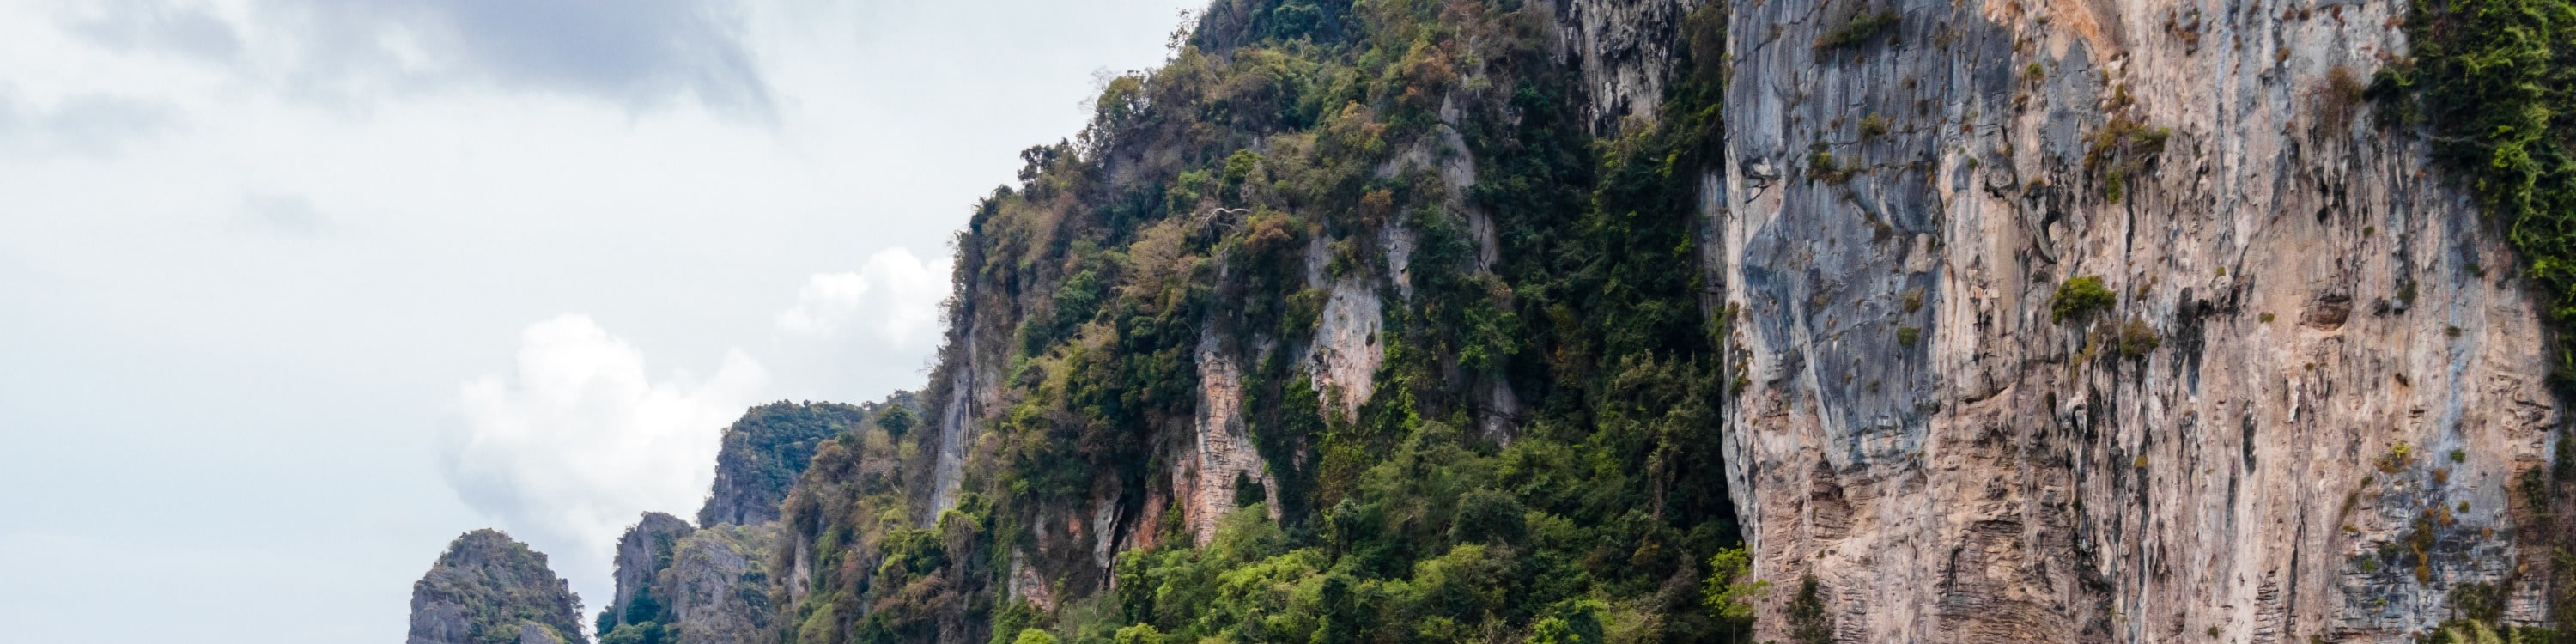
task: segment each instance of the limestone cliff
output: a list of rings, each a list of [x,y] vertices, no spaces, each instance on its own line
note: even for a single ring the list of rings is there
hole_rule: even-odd
[[[471,531],[456,539],[414,587],[411,605],[411,624],[407,641],[411,644],[544,644],[587,642],[579,625],[580,600],[547,566],[546,557],[496,530]]]
[[[670,565],[659,572],[653,587],[679,642],[698,644],[751,644],[777,641],[769,626],[773,612],[770,594],[770,576],[766,566],[775,545],[775,526],[716,525],[689,534],[674,545]]]
[[[665,513],[647,511],[618,541],[614,554],[614,595],[610,604],[597,621],[598,631],[605,635],[621,625],[659,622],[666,608],[660,594],[655,591],[657,576],[672,564],[676,544],[696,530],[686,521]]]
[[[2546,621],[2547,539],[2513,482],[2546,465],[2564,416],[2547,383],[2546,337],[2513,253],[2457,183],[2443,181],[2416,132],[2376,125],[2358,81],[2405,52],[2404,3],[1978,2],[1768,0],[1735,5],[1728,25],[1727,164],[1708,190],[1713,273],[1722,282],[1732,369],[1726,438],[1731,483],[1762,578],[1813,579],[1836,641],[2404,641],[2468,610],[2453,599],[2495,587],[2508,625]],[[1791,593],[1774,593],[1762,636],[1791,636]]]

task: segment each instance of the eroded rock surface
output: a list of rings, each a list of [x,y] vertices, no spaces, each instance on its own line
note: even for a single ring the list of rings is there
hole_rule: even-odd
[[[1267,503],[1274,518],[1277,514],[1276,483],[1266,469],[1244,426],[1243,414],[1242,370],[1213,331],[1203,334],[1198,350],[1200,402],[1191,444],[1184,447],[1182,468],[1174,474],[1175,494],[1182,499],[1185,524],[1196,543],[1204,546],[1214,535],[1221,515],[1245,504],[1252,486],[1259,486],[1260,501]],[[1095,532],[1105,535],[1112,524],[1106,511],[1113,506],[1104,502]]]
[[[656,575],[670,563],[675,544],[696,530],[689,523],[666,513],[647,512],[620,538],[614,555],[615,595],[600,624],[607,629],[616,625],[654,621],[664,605],[651,595]],[[633,610],[639,598],[653,603],[643,611]]]
[[[774,611],[770,596],[770,577],[766,564],[774,551],[777,530],[772,526],[719,525],[696,531],[677,541],[671,551],[670,565],[658,573],[653,591],[667,610],[680,641],[696,644],[747,644],[776,641],[769,627]]]
[[[2402,641],[2452,615],[2448,594],[2470,584],[2503,584],[2507,622],[2536,622],[2547,568],[2521,539],[2510,481],[2544,462],[2561,412],[2543,385],[2548,370],[2533,301],[2505,269],[2515,261],[2463,192],[2432,177],[2421,138],[2373,126],[2367,104],[2331,98],[2404,48],[2395,1],[2294,8],[2270,4],[1771,0],[1737,5],[1729,24],[1728,167],[1709,189],[1712,255],[1729,319],[1728,471],[1760,575],[1788,588],[1814,575],[1838,641],[1993,642],[2048,641]],[[2116,297],[2108,308],[2055,319],[2056,290],[2077,276],[2096,276]],[[1762,638],[1786,640],[1785,592],[1766,602]]]

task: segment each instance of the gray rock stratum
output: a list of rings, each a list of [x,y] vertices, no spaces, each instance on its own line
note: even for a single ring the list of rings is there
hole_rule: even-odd
[[[1729,475],[1760,575],[1790,589],[1812,574],[1839,642],[2168,641],[2213,636],[2227,642],[2402,641],[2452,615],[2451,591],[2478,584],[2502,585],[2506,623],[2541,621],[2547,569],[2508,487],[2517,474],[2543,466],[2561,410],[2543,384],[2549,369],[2533,300],[2505,268],[2517,262],[2465,194],[2434,176],[2421,138],[2373,126],[2354,83],[2404,48],[2400,2],[2290,3],[1757,0],[1735,5],[1729,25],[1728,166],[1708,192],[1710,272],[1723,285],[1734,386],[1726,424]],[[2108,308],[2055,321],[2056,292],[2076,277],[2097,277],[2115,298]],[[1787,640],[1785,591],[1765,604],[1762,637]]]

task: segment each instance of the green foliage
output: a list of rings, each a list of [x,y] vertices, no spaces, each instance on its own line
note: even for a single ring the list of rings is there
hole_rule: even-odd
[[[2401,114],[2429,119],[2437,156],[2462,177],[2529,263],[2528,274],[2547,295],[2549,315],[2563,334],[2576,316],[2576,43],[2576,4],[2563,0],[2456,0],[2449,2],[2417,2],[2407,24],[2412,60],[2383,70],[2371,90]],[[2576,367],[2576,355],[2560,341],[2561,371]]]
[[[700,525],[724,523],[756,524],[775,517],[775,509],[823,443],[864,426],[870,414],[860,406],[823,402],[800,403],[781,401],[751,408],[724,433],[717,459],[713,498],[697,514]]]
[[[1757,601],[1768,593],[1769,581],[1753,578],[1750,573],[1751,557],[1742,545],[1719,550],[1708,562],[1709,573],[1703,580],[1702,603],[1738,632],[1750,632]]]
[[[1133,624],[1121,628],[1116,631],[1112,640],[1113,644],[1163,644],[1165,637],[1158,629],[1150,624]]]
[[[1800,644],[1830,644],[1834,642],[1835,618],[1828,610],[1820,594],[1818,581],[1810,574],[1802,579],[1800,589],[1785,611],[1785,618],[1788,622],[1791,641]]]
[[[627,602],[622,621],[628,624],[636,624],[654,622],[661,614],[661,605],[651,597],[651,592],[639,592]]]
[[[2100,181],[2104,199],[2117,202],[2123,198],[2128,179],[2144,171],[2161,155],[2171,135],[2169,127],[2151,127],[2123,116],[2115,117],[2090,138],[2091,143],[2084,159],[2085,172]]]
[[[677,628],[648,621],[618,625],[600,636],[599,644],[678,644]]]
[[[899,439],[919,422],[919,415],[909,407],[901,405],[891,405],[875,417],[875,424],[886,431],[892,438]]]
[[[2150,354],[2161,345],[2160,335],[2143,320],[2133,319],[2120,327],[2118,338],[2118,346],[2121,356],[2131,358],[2141,358]]]
[[[1606,606],[1598,600],[1574,600],[1561,605],[1550,615],[1533,624],[1530,644],[1600,644],[1605,641],[1601,616]]]
[[[1888,119],[1876,113],[1872,113],[1863,118],[1859,124],[1859,130],[1861,137],[1864,141],[1874,139],[1888,134],[1890,128]]]
[[[2110,309],[2116,302],[2116,294],[2106,287],[2097,276],[2080,276],[2070,279],[2059,286],[2052,300],[2051,309],[2052,322],[2062,323],[2070,319],[2081,321],[2098,312]]]
[[[1852,46],[1863,43],[1880,34],[1886,32],[1900,23],[1900,15],[1891,10],[1873,13],[1865,12],[1855,16],[1848,22],[1816,38],[1813,44],[1814,48],[1821,50]]]
[[[1841,183],[1849,178],[1850,172],[1841,166],[1834,155],[1820,143],[1809,154],[1807,174],[1812,179],[1836,183]]]

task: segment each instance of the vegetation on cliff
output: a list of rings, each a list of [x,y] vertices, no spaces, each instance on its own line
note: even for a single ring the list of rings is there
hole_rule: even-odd
[[[778,506],[822,443],[867,421],[874,412],[868,407],[826,402],[793,403],[782,401],[750,408],[741,419],[724,431],[712,494],[696,518],[701,526],[724,524],[756,525],[776,520]],[[893,408],[913,404],[908,394],[899,394],[872,407]]]
[[[1739,540],[1717,450],[1720,364],[1695,259],[1698,177],[1718,165],[1721,11],[1705,9],[1684,22],[1690,49],[1654,117],[1597,123],[1582,108],[1586,88],[1561,54],[1551,7],[1521,2],[1226,0],[1211,7],[1164,68],[1110,79],[1081,138],[1025,151],[1021,183],[984,199],[958,242],[956,324],[942,369],[969,369],[984,342],[1007,348],[991,420],[975,430],[957,508],[925,518],[932,432],[857,431],[825,444],[786,507],[787,546],[774,570],[813,564],[779,591],[791,641],[1003,641],[1392,640],[1699,641],[1745,627],[1703,604],[1704,563]],[[1166,505],[1200,414],[1202,355],[1242,356],[1241,412],[1271,481],[1233,480],[1239,505],[1204,548]],[[1328,301],[1354,289],[1382,304],[1384,326],[1366,340],[1383,351],[1366,391],[1344,391],[1305,364]],[[1060,546],[1102,503],[1162,521],[1105,568],[1088,549]],[[953,384],[934,376],[931,418],[946,413]]]
[[[586,642],[579,624],[580,600],[549,568],[545,557],[497,530],[484,529],[469,532],[456,539],[414,587],[409,641],[415,644],[508,644],[520,642],[528,630],[564,642]]]
[[[2429,127],[2437,157],[2465,182],[2528,263],[2527,276],[2537,288],[2544,318],[2554,323],[2560,390],[2576,389],[2576,3],[2565,0],[2417,0],[2407,22],[2411,56],[2382,71],[2370,91],[2381,99],[2391,124]],[[2552,473],[2528,472],[2525,478],[2526,520],[2555,548],[2551,614],[2562,626],[2576,614],[2576,519],[2552,510],[2576,494],[2576,441],[2561,435]],[[2576,643],[2576,628],[2562,628],[2555,641]],[[2457,638],[2470,631],[2454,627],[2443,636]]]

